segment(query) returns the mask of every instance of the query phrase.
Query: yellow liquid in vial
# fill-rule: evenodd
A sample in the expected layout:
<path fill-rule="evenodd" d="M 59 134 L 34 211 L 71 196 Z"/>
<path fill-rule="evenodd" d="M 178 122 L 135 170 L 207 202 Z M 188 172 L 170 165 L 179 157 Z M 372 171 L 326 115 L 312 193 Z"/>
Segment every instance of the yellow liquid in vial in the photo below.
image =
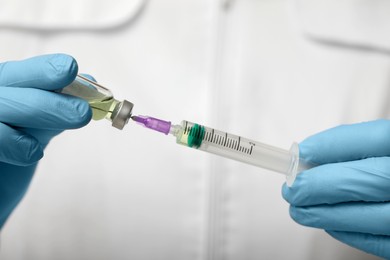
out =
<path fill-rule="evenodd" d="M 110 92 L 106 93 L 101 93 L 93 86 L 89 82 L 79 81 L 75 80 L 72 84 L 62 89 L 61 93 L 67 94 L 83 98 L 89 103 L 92 109 L 93 114 L 92 118 L 95 120 L 100 120 L 105 118 L 110 119 L 113 112 L 115 108 L 119 101 L 115 100 Z"/>
<path fill-rule="evenodd" d="M 108 98 L 110 99 L 100 100 L 96 99 L 94 100 L 90 100 L 88 101 L 92 109 L 93 114 L 92 118 L 95 120 L 100 120 L 105 118 L 110 119 L 113 112 L 116 106 L 119 102 L 113 98 Z"/>

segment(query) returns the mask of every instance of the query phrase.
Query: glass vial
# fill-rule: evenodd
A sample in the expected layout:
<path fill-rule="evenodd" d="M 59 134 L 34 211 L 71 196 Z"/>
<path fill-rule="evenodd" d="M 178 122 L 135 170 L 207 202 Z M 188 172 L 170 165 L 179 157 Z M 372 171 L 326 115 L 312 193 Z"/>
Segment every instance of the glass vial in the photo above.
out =
<path fill-rule="evenodd" d="M 107 119 L 112 122 L 112 126 L 121 129 L 126 125 L 132 114 L 133 104 L 127 100 L 119 101 L 114 99 L 113 95 L 110 90 L 95 82 L 81 75 L 77 75 L 76 79 L 69 85 L 59 91 L 60 93 L 67 94 L 79 97 L 85 99 L 89 103 L 93 113 L 93 119 L 96 120 Z"/>

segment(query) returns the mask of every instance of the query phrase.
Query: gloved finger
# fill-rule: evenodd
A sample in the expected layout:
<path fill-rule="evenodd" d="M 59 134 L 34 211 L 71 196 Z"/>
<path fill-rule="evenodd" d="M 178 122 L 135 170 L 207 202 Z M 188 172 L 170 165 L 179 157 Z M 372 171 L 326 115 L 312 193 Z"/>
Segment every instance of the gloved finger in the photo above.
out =
<path fill-rule="evenodd" d="M 44 150 L 52 138 L 60 134 L 64 130 L 47 130 L 31 128 L 19 128 L 19 130 L 27 134 L 32 136 L 39 141 L 39 142 Z"/>
<path fill-rule="evenodd" d="M 357 160 L 370 157 L 390 156 L 390 120 L 376 120 L 378 121 L 373 121 L 356 124 L 339 126 L 314 135 L 306 139 L 299 144 L 300 156 L 306 160 L 316 164 L 322 164 L 347 161 Z"/>
<path fill-rule="evenodd" d="M 78 70 L 78 66 L 76 60 L 71 56 L 64 54 L 50 54 L 46 55 L 38 56 L 24 60 L 18 61 L 11 61 L 3 63 L 0 63 L 0 87 L 11 87 L 32 88 L 36 88 L 48 90 L 54 90 L 62 88 L 70 84 L 76 77 Z"/>
<path fill-rule="evenodd" d="M 0 162 L 8 163 L 13 165 L 24 166 L 30 165 L 40 160 L 43 156 L 43 149 L 38 140 L 31 136 L 21 131 L 16 130 L 4 124 L 0 123 Z"/>
<path fill-rule="evenodd" d="M 9 87 L 5 88 L 0 88 L 0 121 L 9 125 L 19 127 L 57 130 L 78 128 L 87 124 L 92 117 L 92 113 L 88 103 L 84 100 L 80 98 L 32 88 L 13 88 Z"/>
<path fill-rule="evenodd" d="M 298 175 L 292 187 L 283 186 L 282 193 L 284 198 L 293 206 L 307 206 L 321 204 L 333 204 L 342 202 L 357 201 L 368 201 L 373 202 L 390 201 L 390 194 L 389 190 L 390 184 L 390 157 L 377 157 L 354 161 L 346 162 L 322 165 L 305 171 Z"/>
<path fill-rule="evenodd" d="M 369 203 L 363 202 L 352 202 L 329 205 L 322 205 L 307 207 L 290 207 L 290 215 L 294 221 L 302 225 L 328 230 L 365 233 L 380 235 L 390 235 L 390 225 L 388 225 L 390 213 L 390 203 L 388 202 Z"/>
<path fill-rule="evenodd" d="M 382 257 L 386 259 L 390 259 L 390 237 L 388 236 L 367 234 L 363 233 L 347 232 L 325 231 L 334 238 L 346 244 L 359 249 L 368 253 L 376 255 Z"/>

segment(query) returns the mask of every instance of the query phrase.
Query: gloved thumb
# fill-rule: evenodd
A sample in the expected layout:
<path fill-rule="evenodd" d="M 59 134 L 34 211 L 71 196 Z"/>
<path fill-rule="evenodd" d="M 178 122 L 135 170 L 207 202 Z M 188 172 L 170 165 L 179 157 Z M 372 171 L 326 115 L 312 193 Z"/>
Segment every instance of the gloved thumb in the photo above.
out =
<path fill-rule="evenodd" d="M 342 125 L 319 133 L 309 137 L 299 144 L 300 152 L 300 156 L 306 160 L 316 164 L 322 164 L 357 160 L 374 157 L 390 156 L 390 120 L 376 120 L 378 121 L 373 121 L 349 125 Z"/>

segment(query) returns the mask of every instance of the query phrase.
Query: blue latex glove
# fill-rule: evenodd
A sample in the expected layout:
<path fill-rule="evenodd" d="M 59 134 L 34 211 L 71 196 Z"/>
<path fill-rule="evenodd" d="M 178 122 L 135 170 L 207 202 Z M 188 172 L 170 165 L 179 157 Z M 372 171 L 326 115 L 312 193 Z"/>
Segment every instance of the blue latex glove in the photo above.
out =
<path fill-rule="evenodd" d="M 307 226 L 323 229 L 333 237 L 351 246 L 381 257 L 390 258 L 390 121 L 386 120 L 375 121 L 351 125 L 340 126 L 315 135 L 303 141 L 300 145 L 300 152 L 302 157 L 321 166 L 310 169 L 300 174 L 291 188 L 283 185 L 283 196 L 291 204 L 290 215 L 297 223 Z"/>
<path fill-rule="evenodd" d="M 72 57 L 62 54 L 40 56 L 25 60 L 0 63 L 0 227 L 2 226 L 12 211 L 24 195 L 32 177 L 38 161 L 43 157 L 43 151 L 50 139 L 65 129 L 74 129 L 86 125 L 91 119 L 91 111 L 87 102 L 79 98 L 56 93 L 52 91 L 67 86 L 75 79 L 78 69 L 77 63 Z"/>

